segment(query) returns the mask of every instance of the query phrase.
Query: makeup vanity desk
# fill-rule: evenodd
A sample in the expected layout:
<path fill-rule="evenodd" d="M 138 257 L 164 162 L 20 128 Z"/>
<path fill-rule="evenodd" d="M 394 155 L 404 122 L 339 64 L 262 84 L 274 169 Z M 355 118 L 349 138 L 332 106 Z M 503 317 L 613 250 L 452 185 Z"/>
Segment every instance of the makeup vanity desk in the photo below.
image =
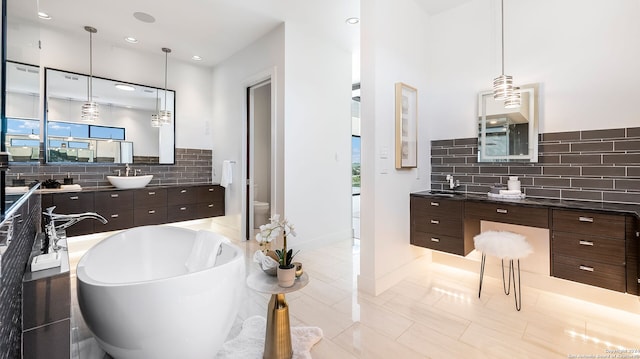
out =
<path fill-rule="evenodd" d="M 480 221 L 489 221 L 549 229 L 551 276 L 626 293 L 640 295 L 640 268 L 639 264 L 640 238 L 640 205 L 544 199 L 496 199 L 477 194 L 448 193 L 425 191 L 410 194 L 410 244 L 466 257 L 474 248 L 473 237 L 480 233 Z"/>

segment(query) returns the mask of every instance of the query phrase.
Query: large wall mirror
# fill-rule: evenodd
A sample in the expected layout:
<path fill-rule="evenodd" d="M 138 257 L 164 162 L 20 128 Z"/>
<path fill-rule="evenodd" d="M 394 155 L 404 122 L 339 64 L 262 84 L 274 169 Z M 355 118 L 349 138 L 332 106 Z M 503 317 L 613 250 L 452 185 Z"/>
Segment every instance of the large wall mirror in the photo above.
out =
<path fill-rule="evenodd" d="M 89 76 L 85 75 L 47 68 L 45 72 L 46 113 L 44 130 L 45 134 L 44 142 L 47 162 L 121 163 L 173 164 L 175 155 L 175 118 L 171 123 L 153 127 L 151 122 L 152 116 L 160 110 L 169 110 L 175 115 L 175 92 L 153 87 L 108 79 L 92 77 L 92 97 L 99 105 L 100 115 L 99 120 L 92 122 L 81 121 L 81 107 L 87 100 Z"/>
<path fill-rule="evenodd" d="M 478 100 L 478 162 L 538 162 L 538 88 L 536 84 L 522 86 L 519 91 L 521 96 L 521 106 L 514 108 L 505 108 L 504 101 L 495 100 L 491 91 L 480 92 Z"/>

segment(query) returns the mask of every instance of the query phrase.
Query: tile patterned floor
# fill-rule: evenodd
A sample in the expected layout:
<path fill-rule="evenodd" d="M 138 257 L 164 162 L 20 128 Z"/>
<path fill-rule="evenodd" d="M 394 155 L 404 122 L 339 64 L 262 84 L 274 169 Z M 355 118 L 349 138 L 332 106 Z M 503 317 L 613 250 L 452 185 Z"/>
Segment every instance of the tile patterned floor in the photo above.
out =
<path fill-rule="evenodd" d="M 292 325 L 319 326 L 324 332 L 324 337 L 311 351 L 314 359 L 329 358 L 538 358 L 605 357 L 640 358 L 640 315 L 634 314 L 523 286 L 523 305 L 521 313 L 515 310 L 512 296 L 504 296 L 501 281 L 486 276 L 481 300 L 477 298 L 477 274 L 438 264 L 432 264 L 376 297 L 356 291 L 356 279 L 359 268 L 359 246 L 350 239 L 343 239 L 321 248 L 305 249 L 298 257 L 311 277 L 309 285 L 302 290 L 287 295 Z M 74 306 L 75 323 L 76 357 L 83 359 L 108 358 L 95 344 L 82 322 L 79 311 Z M 229 218 L 187 223 L 192 229 L 206 228 L 226 234 L 244 248 L 248 259 L 256 249 L 255 241 L 238 241 L 239 236 Z M 244 317 L 266 314 L 268 296 L 248 290 L 230 337 L 235 336 Z M 84 251 L 105 235 L 71 238 L 69 245 L 72 262 L 77 262 Z M 248 271 L 258 270 L 253 263 L 247 262 Z"/>

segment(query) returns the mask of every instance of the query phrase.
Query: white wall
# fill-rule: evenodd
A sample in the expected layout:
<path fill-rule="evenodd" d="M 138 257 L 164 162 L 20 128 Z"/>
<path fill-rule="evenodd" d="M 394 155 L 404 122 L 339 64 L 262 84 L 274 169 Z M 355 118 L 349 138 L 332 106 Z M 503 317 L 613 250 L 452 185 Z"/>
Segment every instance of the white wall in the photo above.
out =
<path fill-rule="evenodd" d="M 213 182 L 220 182 L 222 160 L 235 160 L 233 182 L 226 190 L 226 215 L 237 217 L 239 226 L 242 213 L 243 193 L 242 179 L 245 178 L 246 154 L 243 145 L 246 123 L 246 87 L 263 78 L 265 74 L 272 73 L 272 96 L 276 99 L 274 125 L 278 137 L 276 155 L 280 164 L 283 160 L 283 145 L 282 134 L 284 99 L 284 25 L 281 25 L 257 41 L 213 68 L 211 80 L 213 84 L 211 101 L 213 105 L 213 115 L 212 132 L 214 156 L 213 167 Z M 280 186 L 277 190 L 276 198 L 271 198 L 272 213 L 282 213 L 283 195 L 283 181 L 279 180 Z M 281 178 L 283 173 L 282 169 L 273 167 L 273 171 Z"/>
<path fill-rule="evenodd" d="M 414 0 L 401 0 L 395 1 L 373 0 L 361 3 L 361 48 L 362 70 L 361 95 L 362 163 L 361 226 L 361 260 L 359 282 L 360 289 L 377 295 L 411 272 L 420 261 L 421 256 L 428 260 L 428 251 L 409 245 L 409 194 L 414 191 L 426 189 L 428 184 L 430 150 L 426 123 L 433 120 L 428 117 L 428 105 L 427 90 L 431 83 L 426 74 L 428 56 L 427 30 L 428 18 Z M 395 82 L 403 82 L 418 89 L 418 169 L 396 170 L 394 157 L 395 143 L 394 86 Z M 388 152 L 385 159 L 383 153 Z"/>
<path fill-rule="evenodd" d="M 543 0 L 539 1 L 505 1 L 505 73 L 513 76 L 515 84 L 540 83 L 540 132 L 553 132 L 626 127 L 637 127 L 640 116 L 640 108 L 633 105 L 640 96 L 640 67 L 637 62 L 640 57 L 640 26 L 637 18 L 640 13 L 640 2 L 632 0 L 591 1 L 569 0 L 560 1 Z M 476 136 L 475 124 L 477 93 L 490 88 L 493 78 L 500 74 L 500 6 L 499 1 L 474 0 L 429 18 L 429 60 L 424 67 L 430 82 L 427 102 L 431 139 L 443 139 Z"/>
<path fill-rule="evenodd" d="M 169 55 L 168 76 L 168 87 L 176 91 L 176 147 L 187 148 L 211 149 L 211 129 L 212 121 L 210 68 L 203 67 L 173 59 Z M 95 76 L 159 87 L 164 87 L 164 54 L 159 48 L 157 53 L 148 53 L 136 50 L 134 45 L 115 45 L 103 42 L 100 38 L 100 28 L 93 38 L 93 72 Z M 60 32 L 56 30 L 41 28 L 40 33 L 42 44 L 39 61 L 41 66 L 68 71 L 89 74 L 89 44 L 88 33 L 80 27 L 77 32 L 72 33 Z M 30 51 L 12 51 L 14 61 L 34 63 Z M 45 72 L 42 71 L 41 83 Z"/>
<path fill-rule="evenodd" d="M 285 203 L 286 215 L 296 226 L 298 237 L 291 242 L 292 246 L 306 242 L 323 243 L 327 241 L 351 237 L 351 75 L 352 56 L 351 52 L 338 46 L 324 34 L 318 34 L 312 26 L 304 23 L 288 22 L 285 33 L 285 61 L 286 65 L 285 88 Z"/>

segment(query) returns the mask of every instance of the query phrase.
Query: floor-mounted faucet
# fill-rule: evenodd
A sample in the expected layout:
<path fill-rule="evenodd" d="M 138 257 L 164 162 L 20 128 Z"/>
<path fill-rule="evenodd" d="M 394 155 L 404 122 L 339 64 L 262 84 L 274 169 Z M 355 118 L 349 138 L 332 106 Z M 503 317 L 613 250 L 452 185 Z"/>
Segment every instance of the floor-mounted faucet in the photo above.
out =
<path fill-rule="evenodd" d="M 97 220 L 104 224 L 108 222 L 104 217 L 94 212 L 90 212 L 75 214 L 60 214 L 52 213 L 56 206 L 53 206 L 46 209 L 46 212 L 42 213 L 49 218 L 45 226 L 45 231 L 47 246 L 56 251 L 60 249 L 65 249 L 65 247 L 59 246 L 58 242 L 66 237 L 64 230 L 69 227 L 85 219 L 92 219 Z M 56 225 L 56 222 L 64 222 L 61 224 Z M 47 252 L 50 248 L 46 248 Z"/>

